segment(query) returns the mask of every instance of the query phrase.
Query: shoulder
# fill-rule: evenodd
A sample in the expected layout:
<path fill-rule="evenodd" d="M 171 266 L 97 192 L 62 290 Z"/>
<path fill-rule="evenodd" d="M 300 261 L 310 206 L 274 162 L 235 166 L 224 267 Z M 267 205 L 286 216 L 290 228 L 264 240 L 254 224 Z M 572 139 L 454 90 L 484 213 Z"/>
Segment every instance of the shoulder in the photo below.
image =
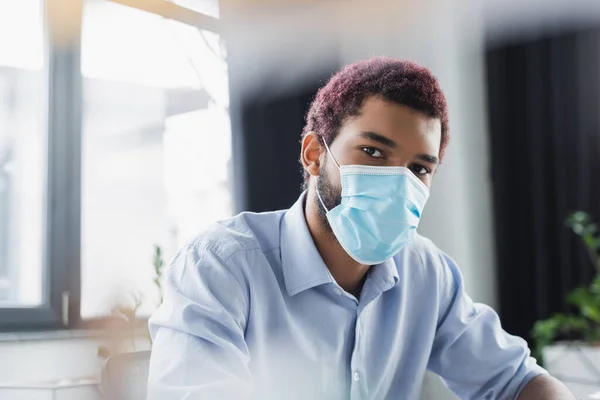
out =
<path fill-rule="evenodd" d="M 230 259 L 235 254 L 241 252 L 258 251 L 267 252 L 279 246 L 279 229 L 280 221 L 285 212 L 280 210 L 275 212 L 256 213 L 245 212 L 231 218 L 215 222 L 190 240 L 183 246 L 182 250 L 203 253 L 210 253 L 223 261 Z"/>
<path fill-rule="evenodd" d="M 192 297 L 201 295 L 197 292 L 202 288 L 209 291 L 217 291 L 231 294 L 233 285 L 239 285 L 245 293 L 245 297 L 249 298 L 248 289 L 251 273 L 251 267 L 256 265 L 265 259 L 263 253 L 279 243 L 279 221 L 284 212 L 273 212 L 269 213 L 243 213 L 231 218 L 214 223 L 209 226 L 190 240 L 178 251 L 165 271 L 167 282 L 181 292 L 187 293 Z"/>
<path fill-rule="evenodd" d="M 213 223 L 186 243 L 176 254 L 167 269 L 168 273 L 174 277 L 183 285 L 185 281 L 192 281 L 212 278 L 225 281 L 235 278 L 241 286 L 246 286 L 251 275 L 251 270 L 265 261 L 264 253 L 271 251 L 279 247 L 279 231 L 280 221 L 285 211 L 262 213 L 242 213 L 230 218 Z"/>
<path fill-rule="evenodd" d="M 399 265 L 408 264 L 412 265 L 413 270 L 417 265 L 419 269 L 426 270 L 433 268 L 435 269 L 439 268 L 439 264 L 443 253 L 431 240 L 421 235 L 417 234 L 413 240 L 409 243 L 395 256 L 396 260 Z"/>
<path fill-rule="evenodd" d="M 395 257 L 399 257 L 396 261 L 398 268 L 410 268 L 410 275 L 421 275 L 423 279 L 440 287 L 454 286 L 461 278 L 459 269 L 455 261 L 447 254 L 437 247 L 435 243 L 428 238 L 417 234 L 412 242 Z"/>
<path fill-rule="evenodd" d="M 405 281 L 413 294 L 422 300 L 421 304 L 431 302 L 437 309 L 436 313 L 439 324 L 447 313 L 457 296 L 463 289 L 462 276 L 456 262 L 429 239 L 418 234 L 413 241 L 407 246 L 405 254 L 399 253 L 401 259 L 396 261 L 401 279 Z M 427 297 L 420 297 L 425 293 Z"/>
<path fill-rule="evenodd" d="M 456 263 L 452 257 L 442 250 L 432 241 L 428 238 L 417 234 L 413 242 L 414 250 L 420 254 L 423 260 L 423 262 L 437 268 L 443 268 L 448 267 L 451 269 L 457 268 Z"/>
<path fill-rule="evenodd" d="M 421 256 L 426 258 L 431 257 L 437 257 L 439 250 L 435 244 L 428 238 L 419 234 L 418 233 L 415 237 L 407 246 L 410 250 L 417 253 Z"/>

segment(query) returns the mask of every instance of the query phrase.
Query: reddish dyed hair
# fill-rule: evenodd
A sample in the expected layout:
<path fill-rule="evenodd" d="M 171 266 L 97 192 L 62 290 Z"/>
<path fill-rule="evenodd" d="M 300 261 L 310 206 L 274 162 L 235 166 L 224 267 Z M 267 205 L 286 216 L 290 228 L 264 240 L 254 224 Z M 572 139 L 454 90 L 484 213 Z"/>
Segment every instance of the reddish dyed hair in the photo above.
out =
<path fill-rule="evenodd" d="M 380 96 L 389 101 L 409 107 L 426 115 L 441 120 L 441 138 L 439 158 L 442 160 L 449 138 L 449 130 L 446 99 L 437 80 L 430 70 L 413 62 L 389 57 L 376 57 L 347 65 L 332 76 L 329 80 L 317 93 L 306 115 L 306 123 L 302 133 L 302 139 L 309 132 L 314 131 L 329 145 L 335 138 L 347 118 L 358 115 L 363 102 L 370 96 Z M 305 184 L 309 174 L 305 172 Z"/>

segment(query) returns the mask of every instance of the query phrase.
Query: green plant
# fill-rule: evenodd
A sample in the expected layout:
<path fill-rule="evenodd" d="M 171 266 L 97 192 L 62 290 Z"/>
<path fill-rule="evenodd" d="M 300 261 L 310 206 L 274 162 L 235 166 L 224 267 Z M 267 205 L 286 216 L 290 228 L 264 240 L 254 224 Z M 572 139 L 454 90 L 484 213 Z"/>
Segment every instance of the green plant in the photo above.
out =
<path fill-rule="evenodd" d="M 155 245 L 155 250 L 153 262 L 155 276 L 153 277 L 153 281 L 158 290 L 160 299 L 160 303 L 162 303 L 163 297 L 162 277 L 162 273 L 164 266 L 163 256 L 161 248 L 157 245 Z"/>
<path fill-rule="evenodd" d="M 542 353 L 544 348 L 552 343 L 559 337 L 577 338 L 589 343 L 600 342 L 600 239 L 597 235 L 598 231 L 597 225 L 591 222 L 590 216 L 586 212 L 578 211 L 569 215 L 566 223 L 582 240 L 596 272 L 595 277 L 590 285 L 577 288 L 567 294 L 566 298 L 567 303 L 575 307 L 577 313 L 568 314 L 558 313 L 547 319 L 536 322 L 532 331 L 532 337 L 535 343 L 534 356 L 543 363 Z"/>
<path fill-rule="evenodd" d="M 102 345 L 98 347 L 97 352 L 98 356 L 105 359 L 115 354 L 125 351 L 135 350 L 135 343 L 136 333 L 139 332 L 140 325 L 137 319 L 137 312 L 143 302 L 139 294 L 131 294 L 131 299 L 127 301 L 122 301 L 111 308 L 111 313 L 112 321 L 115 321 L 118 327 L 125 330 L 128 334 L 127 339 L 120 338 L 114 342 L 110 347 Z M 163 253 L 161 248 L 155 244 L 153 258 L 153 272 L 154 270 L 153 282 L 157 289 L 159 296 L 159 304 L 162 303 L 163 298 L 162 275 L 164 266 Z M 145 336 L 151 345 L 152 340 L 145 324 L 143 324 Z"/>

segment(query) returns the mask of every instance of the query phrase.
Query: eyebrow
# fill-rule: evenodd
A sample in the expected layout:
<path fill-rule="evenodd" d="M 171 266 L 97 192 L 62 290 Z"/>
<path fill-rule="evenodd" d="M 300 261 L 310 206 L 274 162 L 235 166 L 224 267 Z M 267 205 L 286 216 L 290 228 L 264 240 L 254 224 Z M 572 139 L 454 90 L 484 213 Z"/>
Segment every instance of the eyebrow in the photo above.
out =
<path fill-rule="evenodd" d="M 366 139 L 374 141 L 380 143 L 380 144 L 390 148 L 397 148 L 398 146 L 396 142 L 384 136 L 374 132 L 368 131 L 364 131 L 366 132 L 360 132 L 360 136 Z"/>
<path fill-rule="evenodd" d="M 374 141 L 380 143 L 380 144 L 390 148 L 397 148 L 398 144 L 394 141 L 384 136 L 374 132 L 368 131 L 360 132 L 360 136 L 366 139 Z M 425 162 L 436 165 L 439 164 L 439 160 L 436 156 L 425 154 L 420 154 L 415 157 Z"/>
<path fill-rule="evenodd" d="M 416 156 L 419 159 L 425 162 L 436 165 L 439 164 L 439 160 L 438 157 L 430 155 L 424 154 L 420 154 Z"/>

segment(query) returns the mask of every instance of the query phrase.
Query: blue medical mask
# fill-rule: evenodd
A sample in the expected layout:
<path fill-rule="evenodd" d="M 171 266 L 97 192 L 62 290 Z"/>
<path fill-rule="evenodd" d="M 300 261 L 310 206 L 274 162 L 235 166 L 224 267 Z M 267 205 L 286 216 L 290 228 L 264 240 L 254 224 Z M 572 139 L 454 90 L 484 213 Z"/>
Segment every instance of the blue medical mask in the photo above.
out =
<path fill-rule="evenodd" d="M 429 196 L 429 189 L 406 167 L 387 167 L 356 165 L 339 165 L 331 153 L 329 147 L 325 144 L 328 153 L 340 171 L 342 190 L 341 204 L 329 211 L 325 205 L 317 188 L 318 198 L 327 212 L 326 217 L 336 238 L 342 247 L 353 259 L 362 264 L 369 265 L 379 264 L 394 256 L 409 242 L 414 238 L 424 207 Z"/>

